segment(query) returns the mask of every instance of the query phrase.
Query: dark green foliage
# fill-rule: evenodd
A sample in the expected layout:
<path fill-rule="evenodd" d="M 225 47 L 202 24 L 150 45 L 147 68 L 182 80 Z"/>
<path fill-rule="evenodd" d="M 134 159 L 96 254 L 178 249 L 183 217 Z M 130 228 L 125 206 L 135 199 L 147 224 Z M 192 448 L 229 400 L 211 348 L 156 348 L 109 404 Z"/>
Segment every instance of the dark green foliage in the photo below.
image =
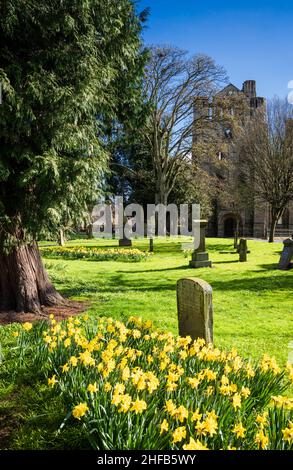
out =
<path fill-rule="evenodd" d="M 109 186 L 109 191 L 113 194 L 123 196 L 126 203 L 131 203 L 135 202 L 140 204 L 146 208 L 146 205 L 155 202 L 154 193 L 154 170 L 150 154 L 138 132 L 129 131 L 131 133 L 123 133 L 117 141 L 113 143 L 111 153 L 111 160 L 110 164 L 111 172 L 108 182 Z M 132 136 L 136 136 L 135 143 L 128 139 Z"/>
<path fill-rule="evenodd" d="M 11 2 L 1 0 L 0 49 L 0 78 L 3 90 L 3 101 L 0 107 L 0 206 L 1 244 L 6 246 L 21 240 L 27 242 L 41 235 L 53 235 L 69 221 L 77 222 L 82 219 L 88 206 L 97 199 L 107 167 L 107 141 L 104 128 L 113 120 L 124 119 L 139 95 L 141 70 L 144 63 L 140 37 L 143 15 L 139 17 L 131 0 L 51 0 L 44 2 L 33 0 L 15 0 Z"/>

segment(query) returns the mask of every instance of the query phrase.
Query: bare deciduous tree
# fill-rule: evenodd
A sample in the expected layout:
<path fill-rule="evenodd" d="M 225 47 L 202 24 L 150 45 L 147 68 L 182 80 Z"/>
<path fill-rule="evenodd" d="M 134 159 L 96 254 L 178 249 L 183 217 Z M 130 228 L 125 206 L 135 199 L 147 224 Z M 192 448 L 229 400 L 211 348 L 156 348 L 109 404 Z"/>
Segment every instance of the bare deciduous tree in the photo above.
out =
<path fill-rule="evenodd" d="M 213 95 L 218 86 L 226 80 L 226 74 L 222 67 L 218 66 L 211 58 L 204 55 L 199 55 L 189 58 L 186 52 L 176 48 L 166 46 L 166 47 L 152 47 L 150 60 L 146 70 L 144 85 L 146 95 L 151 107 L 151 113 L 146 125 L 145 134 L 152 157 L 155 174 L 156 183 L 155 187 L 156 203 L 167 203 L 168 197 L 174 186 L 182 167 L 182 163 L 191 159 L 192 155 L 193 135 L 196 127 L 205 125 L 209 120 L 209 115 L 194 117 L 194 103 L 196 97 L 203 97 L 207 99 Z"/>
<path fill-rule="evenodd" d="M 270 225 L 269 242 L 273 242 L 277 222 L 282 215 L 286 207 L 293 198 L 293 111 L 286 101 L 276 98 L 268 104 L 267 113 L 260 112 L 244 127 L 238 143 L 242 157 L 242 165 L 246 181 L 255 197 L 264 202 L 269 203 L 271 212 Z"/>

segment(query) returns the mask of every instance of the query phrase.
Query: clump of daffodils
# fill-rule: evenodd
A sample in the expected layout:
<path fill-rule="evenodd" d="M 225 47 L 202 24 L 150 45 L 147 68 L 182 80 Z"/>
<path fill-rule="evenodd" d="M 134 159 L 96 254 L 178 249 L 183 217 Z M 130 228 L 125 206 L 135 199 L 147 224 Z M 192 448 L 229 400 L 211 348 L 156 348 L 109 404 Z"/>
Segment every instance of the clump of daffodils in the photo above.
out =
<path fill-rule="evenodd" d="M 97 261 L 121 261 L 132 262 L 143 260 L 154 254 L 149 252 L 145 252 L 135 248 L 112 248 L 106 249 L 94 247 L 82 246 L 53 247 L 40 248 L 43 256 L 47 257 L 73 259 L 89 259 Z"/>
<path fill-rule="evenodd" d="M 154 330 L 151 322 L 133 316 L 125 323 L 108 318 L 102 318 L 94 321 L 85 316 L 57 323 L 51 315 L 49 326 L 44 327 L 41 336 L 32 336 L 37 356 L 42 354 L 45 360 L 48 385 L 59 394 L 61 392 L 74 420 L 80 421 L 88 434 L 90 442 L 95 449 L 134 449 L 179 450 L 240 449 L 259 450 L 293 448 L 293 399 L 283 395 L 285 389 L 293 378 L 292 366 L 288 365 L 286 370 L 281 370 L 274 358 L 265 355 L 259 364 L 254 364 L 240 357 L 235 349 L 227 352 L 219 350 L 201 339 L 194 341 L 189 337 L 184 338 L 178 337 L 169 332 L 162 332 Z M 23 334 L 30 335 L 30 327 L 23 327 Z"/>

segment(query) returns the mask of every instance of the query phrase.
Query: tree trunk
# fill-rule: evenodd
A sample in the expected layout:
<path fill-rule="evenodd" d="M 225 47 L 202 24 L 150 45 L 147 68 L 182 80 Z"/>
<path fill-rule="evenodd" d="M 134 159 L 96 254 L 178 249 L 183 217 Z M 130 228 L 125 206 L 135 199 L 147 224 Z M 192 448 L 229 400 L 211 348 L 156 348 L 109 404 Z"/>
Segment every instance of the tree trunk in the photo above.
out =
<path fill-rule="evenodd" d="M 57 241 L 60 246 L 64 246 L 65 244 L 65 239 L 66 241 L 65 237 L 64 232 L 61 228 L 59 231 L 58 241 Z"/>
<path fill-rule="evenodd" d="M 156 205 L 161 204 L 165 206 L 167 206 L 168 202 L 168 197 L 167 192 L 163 183 L 158 182 L 157 185 L 157 189 L 155 195 L 155 203 Z M 160 213 L 156 212 L 155 217 L 155 223 L 156 230 L 155 232 L 157 236 L 158 234 L 159 220 L 159 214 Z M 165 235 L 168 235 L 167 223 L 167 219 L 166 217 Z"/>
<path fill-rule="evenodd" d="M 274 238 L 276 226 L 279 218 L 281 215 L 282 214 L 278 211 L 273 209 L 271 211 L 271 219 L 269 235 L 269 243 L 273 243 L 274 242 Z"/>
<path fill-rule="evenodd" d="M 94 238 L 93 231 L 93 224 L 88 224 L 86 228 L 86 232 L 87 236 L 88 239 L 92 239 Z"/>
<path fill-rule="evenodd" d="M 40 312 L 42 306 L 54 306 L 64 304 L 64 300 L 60 294 L 56 291 L 49 279 L 43 265 L 38 247 L 36 243 L 28 245 L 23 245 L 14 248 L 9 254 L 5 254 L 2 249 L 0 253 L 0 310 L 12 310 L 22 312 Z"/>
<path fill-rule="evenodd" d="M 162 204 L 167 205 L 168 203 L 168 192 L 165 184 L 161 182 L 160 184 L 160 181 L 157 185 L 157 189 L 155 195 L 155 204 Z"/>

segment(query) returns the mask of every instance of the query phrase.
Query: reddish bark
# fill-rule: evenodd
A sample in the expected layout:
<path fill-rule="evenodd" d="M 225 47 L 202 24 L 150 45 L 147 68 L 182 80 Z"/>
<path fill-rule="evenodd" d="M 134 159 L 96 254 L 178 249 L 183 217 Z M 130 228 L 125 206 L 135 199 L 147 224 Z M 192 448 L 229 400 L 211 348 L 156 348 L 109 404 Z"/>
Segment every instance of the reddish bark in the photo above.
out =
<path fill-rule="evenodd" d="M 0 310 L 12 310 L 20 312 L 40 312 L 42 306 L 55 306 L 64 304 L 64 300 L 51 283 L 43 265 L 38 247 L 36 243 L 28 245 L 23 245 L 16 247 L 8 254 L 0 252 Z"/>

